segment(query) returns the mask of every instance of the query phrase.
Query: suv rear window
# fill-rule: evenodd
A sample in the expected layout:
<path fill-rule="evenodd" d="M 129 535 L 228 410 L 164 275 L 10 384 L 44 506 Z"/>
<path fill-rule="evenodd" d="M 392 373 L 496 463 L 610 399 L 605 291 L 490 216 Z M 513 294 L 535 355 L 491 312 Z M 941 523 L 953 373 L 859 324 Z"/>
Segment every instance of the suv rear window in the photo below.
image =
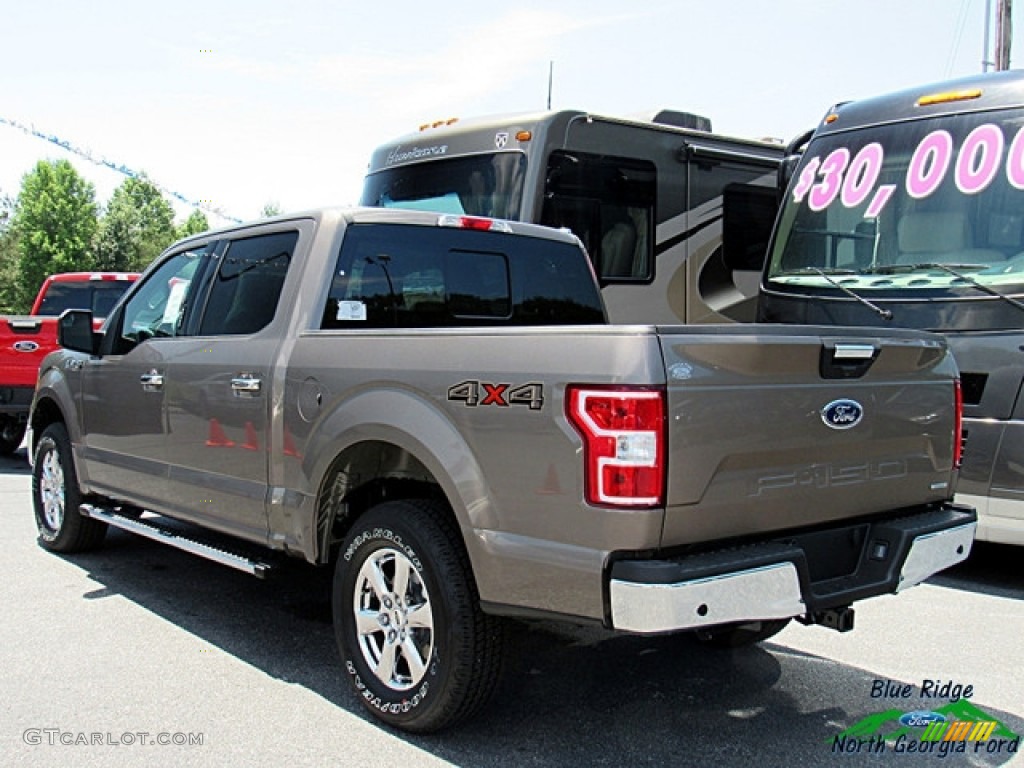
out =
<path fill-rule="evenodd" d="M 500 233 L 388 224 L 362 224 L 349 226 L 338 257 L 322 321 L 322 328 L 409 328 L 488 325 L 533 325 L 594 324 L 604 323 L 603 305 L 583 251 L 570 243 Z"/>

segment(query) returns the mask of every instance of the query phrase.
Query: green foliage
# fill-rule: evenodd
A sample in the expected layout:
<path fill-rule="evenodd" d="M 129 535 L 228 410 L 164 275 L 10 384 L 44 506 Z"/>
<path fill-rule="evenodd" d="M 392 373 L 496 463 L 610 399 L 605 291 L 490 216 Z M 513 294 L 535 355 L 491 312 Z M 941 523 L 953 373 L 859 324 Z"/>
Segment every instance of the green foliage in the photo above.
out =
<path fill-rule="evenodd" d="M 21 314 L 25 309 L 20 306 L 18 301 L 17 282 L 19 254 L 15 230 L 9 225 L 15 202 L 5 195 L 0 197 L 0 314 Z"/>
<path fill-rule="evenodd" d="M 260 214 L 260 218 L 268 218 L 280 215 L 283 213 L 280 204 L 275 201 L 270 201 L 265 204 L 262 209 Z"/>
<path fill-rule="evenodd" d="M 34 169 L 23 177 L 21 189 L 10 224 L 16 236 L 18 260 L 14 290 L 16 307 L 27 310 L 45 277 L 52 273 L 93 269 L 92 244 L 98 227 L 94 186 L 80 176 L 68 160 L 39 161 Z"/>
<path fill-rule="evenodd" d="M 170 244 L 176 239 L 177 235 L 174 225 L 174 210 L 153 183 L 142 176 L 127 179 L 115 190 L 99 227 L 98 235 L 95 242 L 96 268 L 113 271 L 141 271 Z"/>
<path fill-rule="evenodd" d="M 184 223 L 179 226 L 177 232 L 177 238 L 180 239 L 209 230 L 210 226 L 207 217 L 200 209 L 194 209 Z"/>

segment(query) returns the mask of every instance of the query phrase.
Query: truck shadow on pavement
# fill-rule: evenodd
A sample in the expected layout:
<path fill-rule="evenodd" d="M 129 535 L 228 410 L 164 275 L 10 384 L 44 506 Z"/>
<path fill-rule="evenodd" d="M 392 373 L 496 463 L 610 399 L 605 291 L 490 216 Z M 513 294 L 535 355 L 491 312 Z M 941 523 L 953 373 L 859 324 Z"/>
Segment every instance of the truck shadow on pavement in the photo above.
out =
<path fill-rule="evenodd" d="M 449 732 L 417 737 L 380 727 L 382 738 L 398 738 L 459 766 L 678 766 L 827 766 L 851 756 L 834 752 L 834 737 L 865 717 L 888 708 L 889 704 L 868 697 L 875 673 L 787 648 L 782 641 L 736 651 L 707 649 L 690 636 L 640 637 L 545 622 L 509 622 L 509 659 L 496 700 L 476 718 Z M 64 558 L 87 571 L 98 587 L 84 596 L 86 600 L 118 594 L 271 676 L 304 687 L 364 721 L 372 721 L 342 675 L 330 619 L 330 573 L 297 562 L 285 564 L 274 578 L 262 581 L 119 531 L 111 531 L 103 550 Z M 884 756 L 884 765 L 920 765 L 929 755 L 896 753 L 889 744 Z M 972 702 L 1017 733 L 1024 732 L 1023 720 L 976 701 Z M 970 754 L 971 765 L 1003 765 L 1015 755 L 988 753 Z M 859 754 L 849 764 L 864 764 Z"/>

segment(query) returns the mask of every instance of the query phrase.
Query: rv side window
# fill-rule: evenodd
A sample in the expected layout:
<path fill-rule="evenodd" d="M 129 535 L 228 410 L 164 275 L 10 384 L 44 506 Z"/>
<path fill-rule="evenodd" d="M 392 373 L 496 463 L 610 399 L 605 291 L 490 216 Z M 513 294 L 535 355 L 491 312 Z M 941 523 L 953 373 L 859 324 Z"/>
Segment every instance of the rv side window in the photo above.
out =
<path fill-rule="evenodd" d="M 580 238 L 587 250 L 602 283 L 643 282 L 653 279 L 653 231 L 656 177 L 655 165 L 647 161 L 559 150 L 552 152 L 548 160 L 544 206 L 541 217 L 541 224 L 570 229 Z"/>
<path fill-rule="evenodd" d="M 779 205 L 776 191 L 771 188 L 746 184 L 729 184 L 723 192 L 723 249 L 725 264 L 730 270 L 743 270 L 762 271 L 772 230 Z"/>

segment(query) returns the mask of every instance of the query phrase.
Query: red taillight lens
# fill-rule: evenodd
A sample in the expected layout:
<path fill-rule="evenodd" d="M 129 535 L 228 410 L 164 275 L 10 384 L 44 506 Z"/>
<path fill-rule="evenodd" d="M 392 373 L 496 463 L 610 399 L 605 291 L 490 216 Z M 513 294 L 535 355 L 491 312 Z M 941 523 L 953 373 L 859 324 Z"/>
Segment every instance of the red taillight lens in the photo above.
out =
<path fill-rule="evenodd" d="M 567 390 L 567 413 L 569 420 L 584 439 L 585 493 L 587 502 L 595 505 L 638 506 L 662 506 L 664 501 L 665 411 L 664 391 L 658 390 L 569 386 Z"/>
<path fill-rule="evenodd" d="M 963 397 L 961 383 L 959 379 L 954 381 L 955 387 L 955 409 L 953 442 L 953 464 L 954 468 L 960 468 L 962 463 L 962 446 L 963 436 L 962 429 L 963 407 Z"/>

